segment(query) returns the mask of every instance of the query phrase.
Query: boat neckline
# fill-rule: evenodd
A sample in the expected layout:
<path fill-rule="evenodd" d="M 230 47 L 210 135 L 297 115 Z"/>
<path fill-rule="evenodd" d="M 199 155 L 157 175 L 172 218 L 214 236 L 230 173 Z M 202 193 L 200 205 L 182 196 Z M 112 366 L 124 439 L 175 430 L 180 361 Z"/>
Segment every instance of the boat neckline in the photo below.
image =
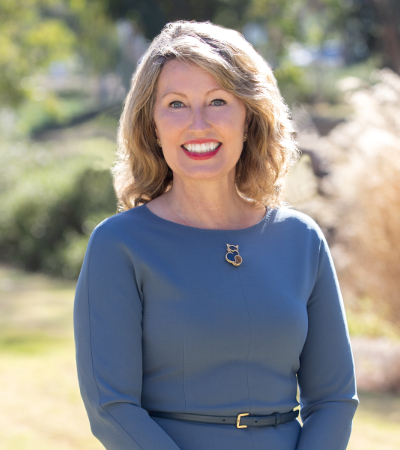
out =
<path fill-rule="evenodd" d="M 207 232 L 244 232 L 254 230 L 258 228 L 268 221 L 272 211 L 272 208 L 266 206 L 266 212 L 262 219 L 257 223 L 249 227 L 238 229 L 217 229 L 199 228 L 186 225 L 171 221 L 163 218 L 152 212 L 145 204 L 141 204 L 138 208 L 142 208 L 148 215 L 161 222 L 168 226 L 173 227 L 190 230 L 196 231 Z"/>

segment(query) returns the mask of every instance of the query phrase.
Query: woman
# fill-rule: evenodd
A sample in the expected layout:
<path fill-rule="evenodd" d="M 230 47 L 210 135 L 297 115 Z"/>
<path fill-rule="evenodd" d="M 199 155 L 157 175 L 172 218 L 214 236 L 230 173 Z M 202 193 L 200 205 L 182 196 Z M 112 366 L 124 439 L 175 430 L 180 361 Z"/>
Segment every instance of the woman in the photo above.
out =
<path fill-rule="evenodd" d="M 93 231 L 77 287 L 74 315 L 78 373 L 81 392 L 94 434 L 108 450 L 239 450 L 260 449 L 283 450 L 343 450 L 347 445 L 357 401 L 353 363 L 341 294 L 327 243 L 317 224 L 306 215 L 282 206 L 283 182 L 297 155 L 287 110 L 269 66 L 237 32 L 207 23 L 178 22 L 167 25 L 145 54 L 133 78 L 120 123 L 119 136 L 119 160 L 114 171 L 116 191 L 124 212 L 104 221 Z M 302 427 L 297 419 L 297 386 L 299 385 Z"/>

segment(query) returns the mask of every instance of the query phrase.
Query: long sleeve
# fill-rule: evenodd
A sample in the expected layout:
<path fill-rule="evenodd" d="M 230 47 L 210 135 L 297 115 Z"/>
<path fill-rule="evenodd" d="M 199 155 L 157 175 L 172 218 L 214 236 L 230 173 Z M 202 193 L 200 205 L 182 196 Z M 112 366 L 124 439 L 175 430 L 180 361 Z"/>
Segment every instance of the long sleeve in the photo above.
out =
<path fill-rule="evenodd" d="M 107 221 L 95 230 L 91 237 L 77 286 L 74 309 L 74 327 L 78 376 L 81 393 L 90 422 L 93 433 L 108 450 L 179 450 L 179 448 L 166 432 L 155 422 L 141 406 L 142 382 L 142 318 L 143 306 L 135 275 L 135 271 L 131 255 L 117 233 L 108 231 Z"/>
<path fill-rule="evenodd" d="M 308 319 L 308 331 L 307 338 L 300 357 L 300 368 L 298 372 L 298 378 L 300 393 L 301 415 L 303 425 L 296 450 L 346 450 L 351 431 L 352 419 L 358 404 L 353 362 L 342 297 L 332 259 L 325 239 L 322 235 L 320 248 L 318 269 L 314 286 L 307 305 Z"/>

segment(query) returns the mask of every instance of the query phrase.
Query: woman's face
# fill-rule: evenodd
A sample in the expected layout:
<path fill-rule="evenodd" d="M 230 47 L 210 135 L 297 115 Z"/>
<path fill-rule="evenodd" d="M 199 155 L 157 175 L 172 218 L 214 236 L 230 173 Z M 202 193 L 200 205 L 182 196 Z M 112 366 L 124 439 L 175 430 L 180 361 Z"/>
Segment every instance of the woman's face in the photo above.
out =
<path fill-rule="evenodd" d="M 171 60 L 165 64 L 159 77 L 154 111 L 155 131 L 157 136 L 161 141 L 161 145 L 166 162 L 174 173 L 174 177 L 179 176 L 185 179 L 206 179 L 219 178 L 231 174 L 234 180 L 235 167 L 242 152 L 244 134 L 247 130 L 246 115 L 246 110 L 243 102 L 220 86 L 215 77 L 198 66 L 185 64 L 176 60 Z"/>

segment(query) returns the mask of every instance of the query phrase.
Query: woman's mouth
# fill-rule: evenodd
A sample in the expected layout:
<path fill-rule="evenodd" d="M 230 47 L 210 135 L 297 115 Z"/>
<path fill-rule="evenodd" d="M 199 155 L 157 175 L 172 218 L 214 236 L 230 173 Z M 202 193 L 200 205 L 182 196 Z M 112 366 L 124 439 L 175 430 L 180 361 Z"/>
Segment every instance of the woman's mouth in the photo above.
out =
<path fill-rule="evenodd" d="M 199 160 L 203 160 L 211 158 L 217 154 L 223 143 L 216 141 L 209 141 L 203 140 L 201 141 L 194 141 L 183 144 L 181 147 L 189 158 Z"/>

